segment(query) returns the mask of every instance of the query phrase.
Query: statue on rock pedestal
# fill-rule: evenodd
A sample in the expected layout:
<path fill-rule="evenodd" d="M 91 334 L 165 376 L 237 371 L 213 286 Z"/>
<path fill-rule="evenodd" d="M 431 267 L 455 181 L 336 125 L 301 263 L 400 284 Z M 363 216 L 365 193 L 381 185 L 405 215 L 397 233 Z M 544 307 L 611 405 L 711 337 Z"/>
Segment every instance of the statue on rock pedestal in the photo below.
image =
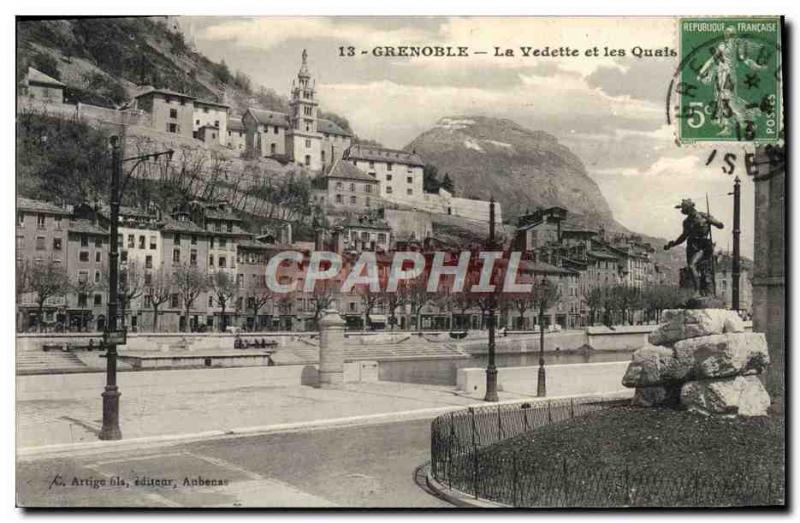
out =
<path fill-rule="evenodd" d="M 723 224 L 715 219 L 710 214 L 697 211 L 694 202 L 690 199 L 683 199 L 680 205 L 675 206 L 686 216 L 683 222 L 683 230 L 680 236 L 676 239 L 667 243 L 664 247 L 665 251 L 686 241 L 687 265 L 681 271 L 681 287 L 692 288 L 697 296 L 706 297 L 715 295 L 713 258 L 714 252 L 714 246 L 711 235 L 711 225 L 722 230 Z"/>

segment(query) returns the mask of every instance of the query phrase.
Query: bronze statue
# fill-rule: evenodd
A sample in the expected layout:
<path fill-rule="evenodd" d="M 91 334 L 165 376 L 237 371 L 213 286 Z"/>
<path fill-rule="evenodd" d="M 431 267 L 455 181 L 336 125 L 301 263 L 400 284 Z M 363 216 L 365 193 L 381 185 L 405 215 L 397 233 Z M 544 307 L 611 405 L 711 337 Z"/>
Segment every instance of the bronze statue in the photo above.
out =
<path fill-rule="evenodd" d="M 715 219 L 709 214 L 697 211 L 694 202 L 690 199 L 683 199 L 680 205 L 675 206 L 686 216 L 683 222 L 683 231 L 677 239 L 669 242 L 663 247 L 665 251 L 686 241 L 687 267 L 680 272 L 688 277 L 688 281 L 682 277 L 681 286 L 690 287 L 702 296 L 708 296 L 715 293 L 714 286 L 713 262 L 714 247 L 711 237 L 711 225 L 722 230 L 723 224 Z"/>

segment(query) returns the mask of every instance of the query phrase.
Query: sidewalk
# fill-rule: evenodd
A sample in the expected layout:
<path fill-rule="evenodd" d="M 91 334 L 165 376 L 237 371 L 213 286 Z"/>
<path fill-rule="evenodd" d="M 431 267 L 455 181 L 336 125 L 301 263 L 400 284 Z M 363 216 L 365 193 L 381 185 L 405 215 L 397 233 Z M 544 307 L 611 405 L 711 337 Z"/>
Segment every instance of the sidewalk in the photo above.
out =
<path fill-rule="evenodd" d="M 453 387 L 387 382 L 363 383 L 347 383 L 340 389 L 319 389 L 307 386 L 271 387 L 253 381 L 219 386 L 234 369 L 199 369 L 195 384 L 178 387 L 169 381 L 171 371 L 162 371 L 157 379 L 147 380 L 147 386 L 126 386 L 128 373 L 120 374 L 120 425 L 125 440 L 140 438 L 234 431 L 241 434 L 243 428 L 262 427 L 383 414 L 402 413 L 427 409 L 461 407 L 477 403 L 481 399 L 457 395 Z M 97 441 L 97 436 L 102 420 L 101 394 L 105 376 L 99 373 L 94 375 L 17 376 L 17 449 L 22 450 L 45 446 Z M 501 400 L 524 399 L 524 394 L 500 393 Z M 85 387 L 87 376 L 96 381 L 96 387 Z"/>

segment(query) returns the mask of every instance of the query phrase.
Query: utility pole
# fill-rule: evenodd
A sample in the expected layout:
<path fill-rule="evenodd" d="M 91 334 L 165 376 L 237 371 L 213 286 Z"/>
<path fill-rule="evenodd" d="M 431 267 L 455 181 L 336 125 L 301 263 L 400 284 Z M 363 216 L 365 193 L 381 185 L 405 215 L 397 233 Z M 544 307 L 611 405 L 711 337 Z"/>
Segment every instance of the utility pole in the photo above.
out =
<path fill-rule="evenodd" d="M 734 197 L 733 208 L 733 250 L 732 269 L 731 273 L 732 277 L 732 294 L 731 309 L 738 311 L 740 307 L 740 218 L 741 210 L 740 206 L 741 194 L 740 186 L 741 182 L 738 176 L 734 179 L 733 199 Z"/>
<path fill-rule="evenodd" d="M 103 406 L 102 428 L 98 436 L 100 440 L 118 440 L 122 438 L 119 422 L 119 399 L 120 393 L 116 384 L 117 364 L 117 338 L 118 280 L 119 276 L 118 271 L 118 227 L 120 200 L 120 182 L 122 166 L 122 157 L 119 137 L 113 135 L 110 139 L 112 150 L 112 171 L 110 203 L 110 243 L 109 266 L 109 290 L 107 330 L 104 334 L 104 343 L 106 350 L 107 369 L 105 390 L 102 394 Z"/>
<path fill-rule="evenodd" d="M 497 369 L 495 363 L 495 295 L 489 296 L 488 319 L 488 360 L 486 372 L 486 392 L 484 401 L 491 402 L 496 402 L 499 400 L 497 392 Z M 495 203 L 493 195 L 490 200 L 489 249 L 494 251 L 495 245 Z"/>

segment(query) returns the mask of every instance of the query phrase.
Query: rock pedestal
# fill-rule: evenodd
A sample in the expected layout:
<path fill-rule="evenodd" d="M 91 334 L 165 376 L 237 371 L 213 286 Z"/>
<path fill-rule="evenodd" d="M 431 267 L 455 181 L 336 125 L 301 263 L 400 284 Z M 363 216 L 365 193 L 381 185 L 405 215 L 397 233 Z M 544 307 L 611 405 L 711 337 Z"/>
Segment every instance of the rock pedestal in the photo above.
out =
<path fill-rule="evenodd" d="M 764 334 L 745 332 L 743 323 L 736 312 L 723 309 L 681 309 L 664 311 L 665 322 L 649 335 L 649 344 L 635 352 L 622 381 L 624 386 L 637 389 L 632 403 L 644 407 L 681 405 L 685 409 L 707 415 L 746 416 L 765 416 L 771 400 L 758 377 L 770 363 Z"/>

